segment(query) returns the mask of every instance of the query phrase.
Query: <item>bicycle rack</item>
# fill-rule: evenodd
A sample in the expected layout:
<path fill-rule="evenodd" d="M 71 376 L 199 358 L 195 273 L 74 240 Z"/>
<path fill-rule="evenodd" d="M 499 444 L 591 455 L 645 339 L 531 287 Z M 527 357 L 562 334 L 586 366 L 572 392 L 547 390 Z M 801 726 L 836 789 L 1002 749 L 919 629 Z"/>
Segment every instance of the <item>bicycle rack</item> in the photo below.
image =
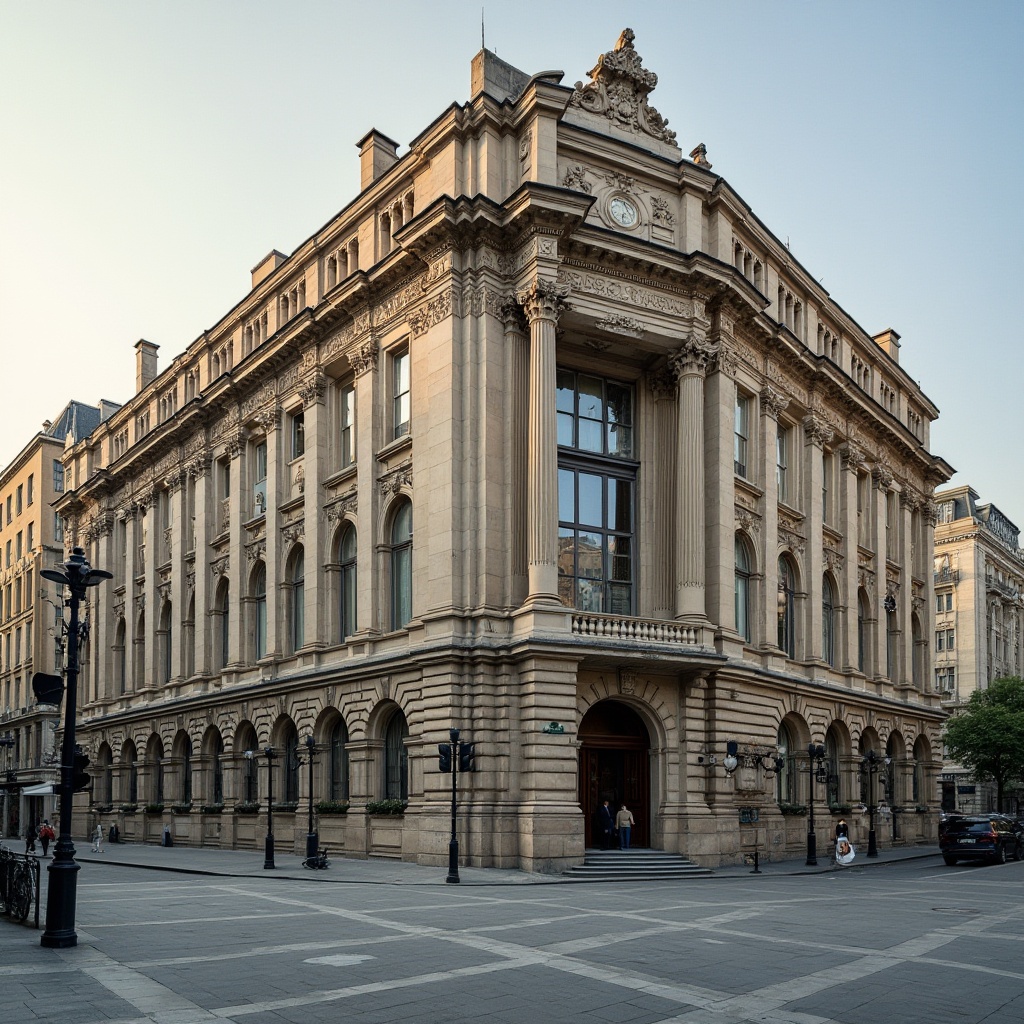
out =
<path fill-rule="evenodd" d="M 38 929 L 40 912 L 40 865 L 38 859 L 27 854 L 18 854 L 0 844 L 0 914 L 7 916 L 19 923 L 26 922 L 34 906 L 34 927 Z"/>

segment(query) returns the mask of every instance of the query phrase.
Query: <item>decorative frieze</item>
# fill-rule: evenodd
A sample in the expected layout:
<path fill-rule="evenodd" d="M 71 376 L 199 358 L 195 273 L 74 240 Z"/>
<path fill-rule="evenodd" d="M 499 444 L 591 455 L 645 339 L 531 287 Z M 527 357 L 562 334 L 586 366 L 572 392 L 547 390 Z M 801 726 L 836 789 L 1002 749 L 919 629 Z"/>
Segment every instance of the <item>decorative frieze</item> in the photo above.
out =
<path fill-rule="evenodd" d="M 399 492 L 403 487 L 411 489 L 413 484 L 412 469 L 412 462 L 407 462 L 379 478 L 379 485 L 382 496 L 386 498 Z"/>
<path fill-rule="evenodd" d="M 575 165 L 567 168 L 563 177 L 562 183 L 564 187 L 590 194 L 592 193 L 593 187 L 587 179 L 587 168 L 582 165 Z"/>
<path fill-rule="evenodd" d="M 820 448 L 831 442 L 834 436 L 834 431 L 830 425 L 817 416 L 809 415 L 803 419 L 805 442 Z"/>
<path fill-rule="evenodd" d="M 600 329 L 638 339 L 643 338 L 645 331 L 645 326 L 643 322 L 634 318 L 620 314 L 611 314 L 596 321 L 595 326 Z"/>
<path fill-rule="evenodd" d="M 558 281 L 568 286 L 574 292 L 606 298 L 617 305 L 626 304 L 642 309 L 687 319 L 692 318 L 695 312 L 693 301 L 644 287 L 609 274 L 575 269 L 563 264 L 558 273 Z"/>
<path fill-rule="evenodd" d="M 351 489 L 325 507 L 325 513 L 329 524 L 338 522 L 348 515 L 354 515 L 358 509 L 358 493 L 356 489 Z"/>
<path fill-rule="evenodd" d="M 210 568 L 211 572 L 214 577 L 220 577 L 224 576 L 228 573 L 230 564 L 228 554 L 221 557 L 210 561 Z"/>

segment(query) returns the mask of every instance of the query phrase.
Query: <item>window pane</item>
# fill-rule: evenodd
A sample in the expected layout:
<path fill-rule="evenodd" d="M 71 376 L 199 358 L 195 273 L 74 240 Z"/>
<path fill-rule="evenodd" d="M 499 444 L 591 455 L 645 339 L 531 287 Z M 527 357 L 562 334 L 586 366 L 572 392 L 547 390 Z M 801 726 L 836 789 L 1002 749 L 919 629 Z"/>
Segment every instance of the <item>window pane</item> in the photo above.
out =
<path fill-rule="evenodd" d="M 580 417 L 597 420 L 603 420 L 603 381 L 599 378 L 580 375 L 578 379 L 579 405 L 578 413 Z"/>
<path fill-rule="evenodd" d="M 560 574 L 573 576 L 575 568 L 575 532 L 572 528 L 560 527 L 558 533 L 558 570 Z"/>
<path fill-rule="evenodd" d="M 569 447 L 574 447 L 574 438 L 573 434 L 574 418 L 570 415 L 560 411 L 557 415 L 557 443 L 562 446 Z"/>
<path fill-rule="evenodd" d="M 603 576 L 603 553 L 600 535 L 580 532 L 577 536 L 577 572 L 579 576 L 589 578 L 598 579 Z"/>
<path fill-rule="evenodd" d="M 601 422 L 580 418 L 578 425 L 579 434 L 577 447 L 582 450 L 600 453 L 604 451 L 603 438 L 603 428 Z"/>
<path fill-rule="evenodd" d="M 559 469 L 558 473 L 559 495 L 559 521 L 576 522 L 575 507 L 575 475 L 571 470 Z"/>
<path fill-rule="evenodd" d="M 575 373 L 560 368 L 557 372 L 556 385 L 556 407 L 558 411 L 568 413 L 572 415 L 575 411 Z"/>
<path fill-rule="evenodd" d="M 620 479 L 609 480 L 608 493 L 608 527 L 621 532 L 632 532 L 632 482 Z"/>
<path fill-rule="evenodd" d="M 631 409 L 631 402 L 632 392 L 631 388 L 615 383 L 609 382 L 607 386 L 608 404 L 608 422 L 629 426 L 632 422 Z"/>
<path fill-rule="evenodd" d="M 598 612 L 603 611 L 603 585 L 599 582 L 581 579 L 577 583 L 577 596 L 576 607 L 583 611 Z"/>
<path fill-rule="evenodd" d="M 604 478 L 593 474 L 585 473 L 578 473 L 579 507 L 578 522 L 583 525 L 600 527 L 604 525 L 603 502 Z"/>
<path fill-rule="evenodd" d="M 623 457 L 630 457 L 632 453 L 632 428 L 628 426 L 619 424 L 611 424 L 608 428 L 608 454 Z"/>

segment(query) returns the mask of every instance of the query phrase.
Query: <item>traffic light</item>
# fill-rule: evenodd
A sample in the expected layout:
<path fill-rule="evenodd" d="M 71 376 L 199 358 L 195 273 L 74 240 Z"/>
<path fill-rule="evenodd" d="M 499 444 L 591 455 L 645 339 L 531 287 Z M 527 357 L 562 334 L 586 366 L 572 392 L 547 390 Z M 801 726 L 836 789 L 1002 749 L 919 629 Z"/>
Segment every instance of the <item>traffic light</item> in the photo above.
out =
<path fill-rule="evenodd" d="M 446 743 L 438 744 L 439 764 L 439 770 L 443 773 L 451 773 L 452 769 L 452 749 L 450 744 Z"/>
<path fill-rule="evenodd" d="M 91 776 L 84 771 L 90 763 L 90 759 L 81 746 L 76 744 L 72 767 L 72 792 L 79 792 L 88 788 L 91 784 Z"/>
<path fill-rule="evenodd" d="M 460 772 L 471 772 L 475 771 L 475 743 L 468 743 L 464 742 L 460 744 L 459 753 L 459 768 Z"/>

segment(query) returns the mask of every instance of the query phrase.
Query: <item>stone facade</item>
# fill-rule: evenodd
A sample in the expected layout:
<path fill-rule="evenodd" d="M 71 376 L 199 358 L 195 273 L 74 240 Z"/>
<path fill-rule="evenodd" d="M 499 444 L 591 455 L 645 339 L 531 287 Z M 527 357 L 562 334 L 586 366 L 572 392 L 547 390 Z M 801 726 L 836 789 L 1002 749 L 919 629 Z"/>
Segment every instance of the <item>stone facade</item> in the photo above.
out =
<path fill-rule="evenodd" d="M 934 573 L 935 588 L 934 685 L 948 711 L 955 714 L 977 689 L 985 689 L 993 680 L 1013 676 L 1024 677 L 1024 553 L 1019 544 L 1019 529 L 994 504 L 980 504 L 977 493 L 967 485 L 940 490 L 935 494 L 938 522 L 935 530 Z M 996 808 L 995 786 L 979 785 L 962 766 L 947 761 L 942 776 L 943 808 L 983 812 Z"/>
<path fill-rule="evenodd" d="M 244 751 L 275 747 L 274 787 L 299 843 L 309 797 L 299 741 L 316 740 L 313 797 L 349 811 L 320 818 L 321 831 L 346 853 L 447 861 L 449 780 L 438 772 L 436 748 L 454 724 L 477 745 L 478 771 L 461 786 L 462 853 L 470 863 L 556 871 L 581 860 L 600 798 L 629 802 L 638 822 L 633 840 L 716 864 L 738 860 L 746 849 L 803 849 L 805 819 L 779 812 L 808 802 L 807 743 L 826 743 L 836 782 L 813 793 L 822 815 L 857 798 L 860 753 L 893 750 L 893 789 L 934 812 L 941 706 L 930 688 L 932 491 L 951 471 L 927 450 L 935 408 L 899 364 L 898 334 L 866 335 L 715 172 L 702 145 L 685 159 L 665 118 L 648 102 L 658 78 L 644 67 L 628 30 L 575 89 L 553 74 L 530 77 L 482 50 L 473 61 L 473 98 L 446 110 L 398 157 L 397 144 L 374 130 L 361 141 L 362 192 L 288 257 L 274 251 L 254 269 L 251 294 L 158 373 L 154 345 L 138 343 L 139 394 L 65 458 L 75 485 L 59 506 L 93 564 L 116 574 L 92 599 L 97 627 L 81 698 L 83 739 L 101 768 L 83 825 L 116 816 L 125 836 L 152 837 L 167 822 L 181 841 L 251 847 L 262 836 L 267 767 Z M 785 746 L 783 772 L 769 779 L 756 755 Z M 726 776 L 720 764 L 728 741 L 738 742 L 740 769 Z M 376 814 L 383 799 L 408 801 L 403 815 Z M 912 835 L 934 834 L 934 813 L 919 814 Z"/>

